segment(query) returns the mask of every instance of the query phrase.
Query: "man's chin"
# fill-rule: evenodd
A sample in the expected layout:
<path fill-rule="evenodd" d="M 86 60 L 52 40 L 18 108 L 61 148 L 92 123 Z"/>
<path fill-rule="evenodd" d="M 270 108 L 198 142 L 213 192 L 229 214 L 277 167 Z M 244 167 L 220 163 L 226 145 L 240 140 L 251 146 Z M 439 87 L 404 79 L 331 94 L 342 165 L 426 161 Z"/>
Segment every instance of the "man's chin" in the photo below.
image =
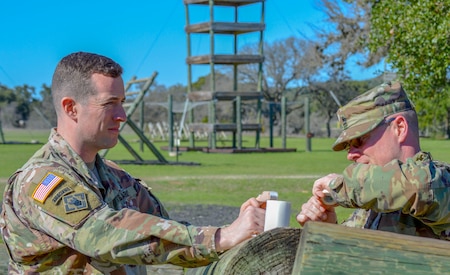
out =
<path fill-rule="evenodd" d="M 105 150 L 107 150 L 112 148 L 116 146 L 118 142 L 117 138 L 116 140 L 112 140 L 108 142 L 105 142 L 102 147 L 104 147 L 100 149 Z"/>

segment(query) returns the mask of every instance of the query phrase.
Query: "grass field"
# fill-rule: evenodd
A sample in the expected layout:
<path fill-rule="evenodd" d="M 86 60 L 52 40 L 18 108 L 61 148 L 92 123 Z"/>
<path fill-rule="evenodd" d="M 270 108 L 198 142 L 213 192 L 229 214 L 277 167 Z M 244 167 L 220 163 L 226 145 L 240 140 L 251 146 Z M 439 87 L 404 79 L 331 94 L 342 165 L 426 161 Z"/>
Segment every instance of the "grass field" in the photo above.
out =
<path fill-rule="evenodd" d="M 287 148 L 296 148 L 297 152 L 283 153 L 264 153 L 222 154 L 195 152 L 182 152 L 177 159 L 181 162 L 193 162 L 201 164 L 196 166 L 176 165 L 120 165 L 133 175 L 145 181 L 162 201 L 171 204 L 215 204 L 233 206 L 238 206 L 249 197 L 256 196 L 261 192 L 267 190 L 278 191 L 280 200 L 289 200 L 292 204 L 291 226 L 298 227 L 295 217 L 301 206 L 311 195 L 311 186 L 315 179 L 332 172 L 339 173 L 349 164 L 345 157 L 345 152 L 333 152 L 330 148 L 335 139 L 319 138 L 312 138 L 312 152 L 305 152 L 305 138 L 287 138 Z M 5 131 L 5 140 L 11 144 L 0 144 L 0 190 L 4 189 L 7 178 L 27 160 L 43 144 L 13 144 L 17 142 L 28 142 L 32 140 L 45 143 L 48 136 L 48 131 L 13 130 Z M 450 162 L 450 140 L 440 140 L 422 139 L 422 150 L 432 152 L 435 159 Z M 133 160 L 131 156 L 120 143 L 107 153 L 107 158 L 114 160 Z M 125 135 L 127 140 L 131 141 L 136 150 L 140 150 L 135 135 Z M 147 160 L 156 159 L 146 147 L 141 156 Z M 351 211 L 347 209 L 339 209 L 338 214 L 341 219 L 346 217 Z M 245 146 L 250 146 L 254 142 L 253 137 L 245 137 Z M 263 137 L 261 141 L 261 147 L 269 147 L 269 139 Z M 156 147 L 167 146 L 167 141 L 154 141 Z M 177 158 L 168 156 L 168 152 L 160 151 L 168 160 L 174 162 Z M 281 140 L 275 139 L 274 147 L 281 147 Z"/>

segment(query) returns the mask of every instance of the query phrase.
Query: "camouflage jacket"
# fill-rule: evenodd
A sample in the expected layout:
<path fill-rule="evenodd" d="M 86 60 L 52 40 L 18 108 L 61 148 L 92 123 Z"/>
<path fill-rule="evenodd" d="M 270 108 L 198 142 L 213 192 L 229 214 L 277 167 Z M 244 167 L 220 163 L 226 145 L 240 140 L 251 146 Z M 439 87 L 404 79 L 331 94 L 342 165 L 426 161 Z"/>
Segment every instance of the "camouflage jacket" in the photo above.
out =
<path fill-rule="evenodd" d="M 405 163 L 395 160 L 384 166 L 379 166 L 363 164 L 353 164 L 346 168 L 343 175 L 330 183 L 335 199 L 341 206 L 351 208 L 360 208 L 347 220 L 342 224 L 353 227 L 366 228 L 419 236 L 450 240 L 450 165 L 441 162 L 433 161 L 429 153 L 419 152 L 413 158 L 409 158 Z"/>
<path fill-rule="evenodd" d="M 3 239 L 10 253 L 9 274 L 100 274 L 109 274 L 114 270 L 124 270 L 123 265 L 143 265 L 168 263 L 188 267 L 205 265 L 219 258 L 214 247 L 216 227 L 197 227 L 170 220 L 166 211 L 158 200 L 145 185 L 112 163 L 101 159 L 98 155 L 95 163 L 98 173 L 96 177 L 81 159 L 54 129 L 47 143 L 31 157 L 29 161 L 10 178 L 5 189 L 0 225 Z"/>

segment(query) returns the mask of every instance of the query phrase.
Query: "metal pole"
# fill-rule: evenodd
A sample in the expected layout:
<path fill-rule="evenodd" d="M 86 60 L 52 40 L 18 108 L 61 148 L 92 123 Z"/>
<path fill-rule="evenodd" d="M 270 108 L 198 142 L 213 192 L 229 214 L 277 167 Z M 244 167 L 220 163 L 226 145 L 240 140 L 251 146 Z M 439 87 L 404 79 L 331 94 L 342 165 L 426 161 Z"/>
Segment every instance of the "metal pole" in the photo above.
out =
<path fill-rule="evenodd" d="M 144 113 L 145 105 L 143 99 L 140 103 L 140 118 L 139 123 L 140 129 L 143 133 L 144 131 Z M 140 151 L 143 152 L 144 150 L 144 143 L 141 139 L 140 141 Z"/>
<path fill-rule="evenodd" d="M 0 135 L 1 143 L 6 143 L 4 136 L 4 134 L 2 128 L 2 123 L 0 119 Z"/>
<path fill-rule="evenodd" d="M 311 152 L 311 139 L 312 137 L 310 135 L 310 107 L 309 98 L 307 95 L 305 98 L 305 126 L 306 144 L 306 150 L 307 152 Z"/>
<path fill-rule="evenodd" d="M 216 131 L 214 128 L 214 124 L 216 124 L 216 103 L 214 99 L 210 101 L 209 119 L 208 123 L 213 124 L 213 129 L 210 134 L 210 143 L 209 147 L 215 149 L 216 147 Z M 215 63 L 211 57 L 210 64 L 210 80 L 211 82 L 210 89 L 212 93 L 216 93 L 215 70 Z M 215 55 L 215 38 L 214 40 L 215 35 L 214 28 L 210 28 L 209 32 L 210 38 L 210 56 Z M 210 21 L 211 27 L 214 22 L 214 0 L 209 0 Z"/>
<path fill-rule="evenodd" d="M 286 124 L 287 123 L 286 116 L 286 97 L 284 96 L 282 96 L 281 101 L 281 118 L 282 136 L 282 148 L 285 149 L 286 149 L 286 139 L 287 135 Z"/>
<path fill-rule="evenodd" d="M 242 97 L 238 96 L 236 98 L 236 123 L 237 141 L 237 147 L 238 149 L 242 149 L 242 127 L 241 108 L 241 98 Z"/>
<path fill-rule="evenodd" d="M 273 104 L 274 104 L 273 102 L 269 102 L 269 132 L 270 140 L 269 138 L 270 144 L 270 148 L 273 148 Z"/>
<path fill-rule="evenodd" d="M 187 69 L 188 69 L 187 73 L 188 77 L 187 92 L 188 94 L 192 92 L 192 66 L 188 61 L 187 63 Z M 187 57 L 191 57 L 192 52 L 191 51 L 191 37 L 189 32 L 186 32 L 187 50 Z M 192 148 L 196 147 L 195 146 L 195 139 L 194 132 L 190 132 L 189 135 L 189 146 Z M 189 9 L 189 5 L 185 3 L 185 6 L 186 26 L 190 25 Z M 189 120 L 189 124 L 195 123 L 194 122 L 194 110 L 193 108 L 189 110 L 189 114 L 188 118 Z M 187 101 L 189 100 L 187 96 Z"/>
<path fill-rule="evenodd" d="M 168 123 L 169 127 L 168 131 L 169 137 L 168 135 L 169 147 L 169 152 L 171 152 L 173 151 L 174 141 L 174 134 L 173 127 L 174 129 L 173 110 L 173 98 L 171 94 L 168 97 Z"/>

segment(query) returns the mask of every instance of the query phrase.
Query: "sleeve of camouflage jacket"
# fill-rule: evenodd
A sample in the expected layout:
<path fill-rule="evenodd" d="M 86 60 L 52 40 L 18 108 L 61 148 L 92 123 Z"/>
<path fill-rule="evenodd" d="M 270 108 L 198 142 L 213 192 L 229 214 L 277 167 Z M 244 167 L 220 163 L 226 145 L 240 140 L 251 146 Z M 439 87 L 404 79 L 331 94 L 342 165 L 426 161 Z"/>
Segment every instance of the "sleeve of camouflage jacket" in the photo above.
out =
<path fill-rule="evenodd" d="M 103 202 L 98 194 L 84 185 L 75 182 L 65 175 L 61 175 L 64 179 L 51 191 L 46 199 L 38 202 L 34 197 L 44 175 L 42 171 L 33 170 L 21 174 L 16 182 L 20 187 L 13 194 L 15 205 L 21 218 L 26 220 L 30 227 L 49 236 L 81 253 L 102 261 L 126 264 L 156 264 L 169 263 L 189 267 L 205 265 L 219 258 L 214 247 L 215 242 L 214 237 L 218 227 L 199 227 L 187 225 L 127 208 L 117 211 L 110 208 Z"/>
<path fill-rule="evenodd" d="M 431 157 L 425 153 L 419 153 L 413 158 L 408 159 L 405 163 L 395 160 L 384 166 L 380 166 L 364 164 L 353 164 L 347 167 L 342 175 L 330 183 L 330 187 L 334 192 L 335 199 L 341 206 L 355 208 L 371 209 L 378 212 L 390 212 L 398 210 L 415 217 L 431 227 L 438 233 L 450 226 L 450 178 L 449 171 L 443 167 L 438 167 L 431 161 Z"/>

